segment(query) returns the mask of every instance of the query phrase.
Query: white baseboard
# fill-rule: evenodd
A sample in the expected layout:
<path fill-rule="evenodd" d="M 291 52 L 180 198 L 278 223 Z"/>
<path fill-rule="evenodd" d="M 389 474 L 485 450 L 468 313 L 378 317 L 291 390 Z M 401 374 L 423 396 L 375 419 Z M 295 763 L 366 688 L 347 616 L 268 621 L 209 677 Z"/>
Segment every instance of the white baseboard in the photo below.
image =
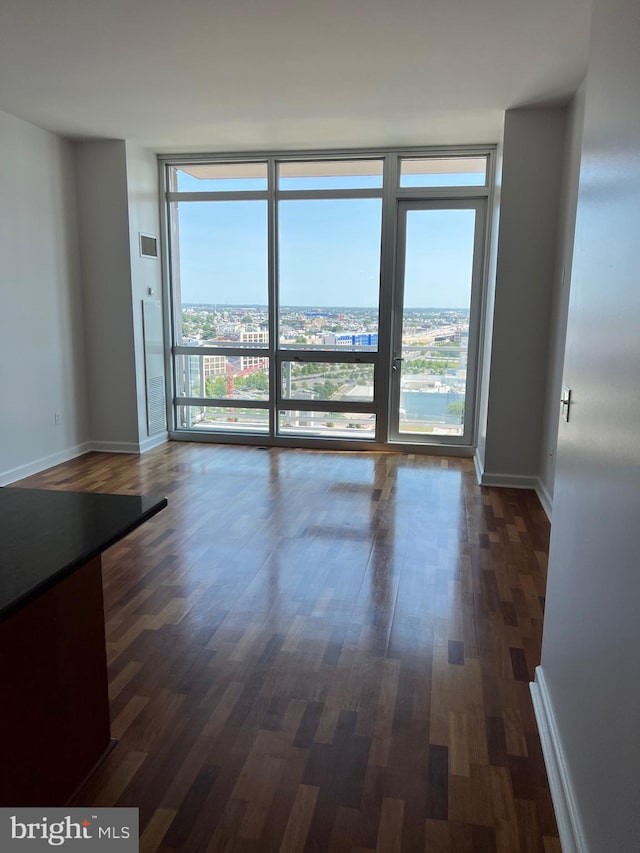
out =
<path fill-rule="evenodd" d="M 4 486 L 68 461 L 77 457 L 83 455 L 93 449 L 91 443 L 87 442 L 41 458 L 6 471 L 0 473 L 0 486 Z"/>
<path fill-rule="evenodd" d="M 550 788 L 563 853 L 588 853 L 568 771 L 561 744 L 553 710 L 542 667 L 538 666 L 535 671 L 535 680 L 530 687 Z"/>
<path fill-rule="evenodd" d="M 168 441 L 168 433 L 165 432 L 144 440 L 140 443 L 126 442 L 86 442 L 8 470 L 0 473 L 0 486 L 4 486 L 35 474 L 39 473 L 92 451 L 99 452 L 134 454 L 142 454 Z"/>
<path fill-rule="evenodd" d="M 137 442 L 122 442 L 94 441 L 90 443 L 90 449 L 96 452 L 135 454 L 142 454 L 168 441 L 168 432 L 164 432 Z"/>
<path fill-rule="evenodd" d="M 165 432 L 149 437 L 139 443 L 139 453 L 144 453 L 167 442 L 169 439 L 168 432 Z"/>
<path fill-rule="evenodd" d="M 552 519 L 552 506 L 553 502 L 550 494 L 540 479 L 541 478 L 537 478 L 537 483 L 535 489 L 536 493 L 550 523 Z"/>
<path fill-rule="evenodd" d="M 488 473 L 483 470 L 479 484 L 483 486 L 529 489 L 535 491 L 538 483 L 538 476 L 517 475 L 498 473 Z"/>
<path fill-rule="evenodd" d="M 473 458 L 477 481 L 480 486 L 529 489 L 535 491 L 547 517 L 551 522 L 552 508 L 552 498 L 539 477 L 505 474 L 493 474 L 485 472 L 477 452 Z"/>
<path fill-rule="evenodd" d="M 90 450 L 97 452 L 114 453 L 135 454 L 140 454 L 140 444 L 136 442 L 91 441 L 90 444 Z"/>
<path fill-rule="evenodd" d="M 91 450 L 98 452 L 114 453 L 135 454 L 142 454 L 168 441 L 168 433 L 164 433 L 145 439 L 139 443 L 133 442 L 91 442 Z"/>

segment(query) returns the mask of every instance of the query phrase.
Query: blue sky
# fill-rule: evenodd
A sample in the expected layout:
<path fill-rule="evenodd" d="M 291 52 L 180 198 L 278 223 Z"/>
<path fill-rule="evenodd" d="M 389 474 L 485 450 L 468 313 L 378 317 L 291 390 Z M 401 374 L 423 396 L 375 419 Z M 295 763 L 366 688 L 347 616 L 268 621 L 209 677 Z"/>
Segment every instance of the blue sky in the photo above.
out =
<path fill-rule="evenodd" d="M 279 229 L 280 301 L 283 306 L 317 306 L 378 307 L 381 199 L 337 200 L 284 200 L 279 203 Z M 267 304 L 267 201 L 237 201 L 180 202 L 179 207 L 180 237 L 180 275 L 183 303 Z M 474 212 L 462 210 L 432 211 L 409 211 L 405 307 L 468 308 Z"/>
<path fill-rule="evenodd" d="M 404 308 L 434 307 L 469 308 L 475 220 L 475 210 L 451 209 L 447 210 L 408 210 L 405 269 Z"/>

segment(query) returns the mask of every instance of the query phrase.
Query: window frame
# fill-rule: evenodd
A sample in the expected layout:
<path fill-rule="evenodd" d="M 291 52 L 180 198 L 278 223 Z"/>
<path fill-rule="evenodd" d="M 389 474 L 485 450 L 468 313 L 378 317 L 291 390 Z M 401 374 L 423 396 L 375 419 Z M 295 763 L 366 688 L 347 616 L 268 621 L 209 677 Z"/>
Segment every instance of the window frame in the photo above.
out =
<path fill-rule="evenodd" d="M 487 243 L 490 232 L 496 145 L 324 151 L 256 152 L 203 155 L 163 155 L 158 158 L 160 176 L 166 340 L 167 411 L 170 437 L 176 439 L 341 449 L 402 449 L 414 452 L 448 452 L 458 455 L 472 455 L 477 437 L 479 385 L 485 319 Z M 243 407 L 269 409 L 269 433 L 263 434 L 233 432 L 212 434 L 178 428 L 176 421 L 177 406 L 187 404 L 186 398 L 176 398 L 175 356 L 182 354 L 201 355 L 247 355 L 247 347 L 184 347 L 175 343 L 178 305 L 173 305 L 173 255 L 170 208 L 174 201 L 267 200 L 268 290 L 269 344 L 250 353 L 268 359 L 270 380 L 269 399 L 262 401 L 236 401 Z M 398 441 L 393 437 L 390 422 L 394 294 L 397 273 L 396 248 L 399 201 L 486 199 L 482 281 L 477 284 L 477 327 L 474 331 L 475 349 L 475 403 L 468 443 Z M 378 316 L 378 351 L 374 352 L 316 349 L 283 348 L 279 341 L 278 256 L 278 201 L 294 199 L 337 199 L 342 198 L 382 198 L 382 211 Z M 282 397 L 282 365 L 294 356 L 297 361 L 339 363 L 360 361 L 372 365 L 374 370 L 374 403 L 358 403 L 357 412 L 376 414 L 376 438 L 363 440 L 326 437 L 292 437 L 278 434 L 279 411 L 293 408 Z M 278 167 L 281 162 L 383 160 L 383 187 L 375 189 L 325 189 L 307 190 L 278 188 Z M 190 164 L 234 164 L 267 162 L 267 190 L 180 192 L 171 187 L 172 168 Z M 401 159 L 456 158 L 487 157 L 486 183 L 482 186 L 400 187 L 400 169 Z M 327 411 L 327 401 L 295 400 L 297 411 Z M 230 399 L 188 398 L 188 404 L 206 406 L 228 406 Z M 331 400 L 332 411 L 354 411 L 353 403 Z"/>

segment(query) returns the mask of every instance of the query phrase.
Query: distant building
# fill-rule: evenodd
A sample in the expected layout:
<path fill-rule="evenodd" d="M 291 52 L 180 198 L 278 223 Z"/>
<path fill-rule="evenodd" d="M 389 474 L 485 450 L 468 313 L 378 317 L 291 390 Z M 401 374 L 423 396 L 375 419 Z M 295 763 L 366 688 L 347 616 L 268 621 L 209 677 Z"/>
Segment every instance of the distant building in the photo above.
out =
<path fill-rule="evenodd" d="M 240 334 L 240 343 L 268 344 L 268 330 L 254 331 L 247 331 L 243 330 Z M 242 356 L 240 360 L 240 370 L 243 371 L 247 369 L 264 363 L 265 359 L 264 355 L 258 356 Z"/>
<path fill-rule="evenodd" d="M 240 341 L 243 343 L 268 343 L 268 330 L 250 331 L 242 330 L 240 334 Z"/>
<path fill-rule="evenodd" d="M 461 375 L 466 375 L 467 364 L 468 360 L 469 334 L 469 329 L 467 327 L 462 329 L 460 337 L 460 350 L 459 371 Z"/>
<path fill-rule="evenodd" d="M 337 334 L 331 333 L 323 336 L 323 345 L 334 345 L 347 347 L 352 346 L 377 346 L 378 342 L 378 333 L 345 333 Z"/>
<path fill-rule="evenodd" d="M 226 375 L 226 366 L 227 360 L 225 356 L 215 355 L 208 355 L 202 357 L 203 367 L 203 374 L 205 379 L 209 377 L 215 378 L 216 377 Z"/>

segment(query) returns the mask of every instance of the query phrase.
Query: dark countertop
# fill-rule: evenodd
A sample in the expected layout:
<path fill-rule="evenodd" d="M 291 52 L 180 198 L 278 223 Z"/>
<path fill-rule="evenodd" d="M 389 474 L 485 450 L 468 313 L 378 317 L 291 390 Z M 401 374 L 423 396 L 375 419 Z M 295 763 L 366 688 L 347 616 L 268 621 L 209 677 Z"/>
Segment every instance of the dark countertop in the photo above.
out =
<path fill-rule="evenodd" d="M 168 505 L 166 498 L 153 496 L 137 496 L 40 490 L 0 487 L 0 620 L 8 617 L 83 564 L 101 553 Z"/>

